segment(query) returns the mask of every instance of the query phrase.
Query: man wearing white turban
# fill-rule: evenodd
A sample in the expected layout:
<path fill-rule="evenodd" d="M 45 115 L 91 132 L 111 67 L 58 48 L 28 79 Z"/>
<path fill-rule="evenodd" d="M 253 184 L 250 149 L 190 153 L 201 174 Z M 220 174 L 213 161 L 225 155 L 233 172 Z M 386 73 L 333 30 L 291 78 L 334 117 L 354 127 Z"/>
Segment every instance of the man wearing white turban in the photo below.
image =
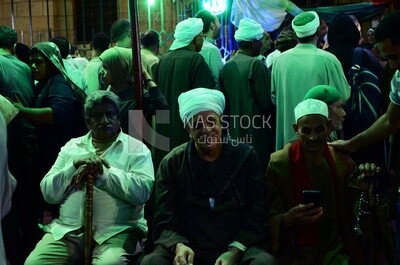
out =
<path fill-rule="evenodd" d="M 162 56 L 156 69 L 155 74 L 155 80 L 165 97 L 170 107 L 169 120 L 169 124 L 157 124 L 157 131 L 159 135 L 156 139 L 155 166 L 157 167 L 162 158 L 173 148 L 187 141 L 188 137 L 183 129 L 183 125 L 180 119 L 177 103 L 177 98 L 181 93 L 197 87 L 214 88 L 215 84 L 211 71 L 204 59 L 199 53 L 203 44 L 203 21 L 199 18 L 189 18 L 178 23 L 176 27 L 174 35 L 175 39 L 171 47 L 169 52 Z M 165 137 L 170 137 L 169 142 L 165 144 Z"/>
<path fill-rule="evenodd" d="M 318 14 L 312 10 L 298 14 L 292 21 L 292 26 L 299 42 L 294 48 L 290 49 L 283 53 L 275 59 L 272 69 L 272 80 L 271 84 L 272 96 L 272 100 L 276 106 L 277 110 L 276 119 L 276 150 L 281 149 L 286 143 L 295 138 L 295 134 L 291 125 L 295 122 L 294 113 L 288 110 L 293 109 L 302 100 L 309 89 L 317 85 L 328 85 L 337 89 L 340 94 L 341 99 L 345 102 L 350 96 L 350 89 L 340 63 L 337 58 L 330 53 L 317 48 L 319 20 Z"/>
<path fill-rule="evenodd" d="M 365 225 L 374 223 L 379 206 L 365 203 L 371 201 L 369 192 L 371 180 L 366 180 L 363 176 L 373 176 L 381 170 L 373 164 L 359 165 L 358 169 L 350 157 L 342 153 L 337 152 L 326 144 L 332 123 L 328 118 L 328 106 L 322 101 L 315 99 L 306 99 L 298 104 L 294 111 L 295 121 L 292 127 L 298 138 L 295 142 L 289 143 L 282 149 L 272 153 L 266 176 L 267 198 L 267 225 L 271 231 L 273 251 L 277 256 L 281 264 L 309 264 L 332 265 L 364 264 L 361 250 L 357 236 L 356 231 L 367 234 L 374 229 L 370 226 Z M 355 198 L 360 197 L 358 204 L 346 198 Z M 307 200 L 307 194 L 319 195 Z M 354 222 L 356 219 L 355 212 L 359 214 L 356 226 Z M 361 215 L 369 210 L 369 214 Z M 388 263 L 373 263 L 377 264 L 390 264 Z"/>
<path fill-rule="evenodd" d="M 265 184 L 256 153 L 252 147 L 244 143 L 240 143 L 224 137 L 221 132 L 224 122 L 222 114 L 225 106 L 225 99 L 220 91 L 203 88 L 196 88 L 180 95 L 178 99 L 180 115 L 191 138 L 190 141 L 175 148 L 162 160 L 157 174 L 154 227 L 155 250 L 142 260 L 141 265 L 152 265 L 191 264 L 201 265 L 218 264 L 260 264 L 275 265 L 278 261 L 267 252 L 268 242 L 264 223 L 265 219 Z"/>
<path fill-rule="evenodd" d="M 273 122 L 269 118 L 274 115 L 274 107 L 271 101 L 270 80 L 270 72 L 264 63 L 258 59 L 262 45 L 262 40 L 264 31 L 260 24 L 251 19 L 245 18 L 240 20 L 239 27 L 235 33 L 235 38 L 238 43 L 239 49 L 236 55 L 227 62 L 221 70 L 220 79 L 220 87 L 227 100 L 227 112 L 230 118 L 229 134 L 234 139 L 245 137 L 251 137 L 253 145 L 259 157 L 262 167 L 262 171 L 265 172 L 268 162 L 270 153 L 274 151 L 274 137 Z"/>

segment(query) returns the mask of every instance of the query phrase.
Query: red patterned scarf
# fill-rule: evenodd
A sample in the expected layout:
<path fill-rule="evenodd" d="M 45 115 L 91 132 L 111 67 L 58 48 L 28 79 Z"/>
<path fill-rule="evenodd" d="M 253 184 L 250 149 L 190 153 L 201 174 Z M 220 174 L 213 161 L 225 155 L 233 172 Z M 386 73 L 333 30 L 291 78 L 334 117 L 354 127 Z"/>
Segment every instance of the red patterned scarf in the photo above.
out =
<path fill-rule="evenodd" d="M 297 142 L 291 146 L 289 153 L 290 160 L 292 171 L 294 178 L 294 186 L 295 188 L 294 193 L 295 205 L 302 203 L 302 191 L 305 190 L 313 189 L 310 176 L 309 177 L 307 165 L 300 141 Z M 302 224 L 295 227 L 295 241 L 298 246 L 314 246 L 318 244 L 318 238 L 317 227 L 316 223 L 312 223 L 308 224 Z M 335 195 L 337 188 L 337 183 L 336 166 L 334 160 L 327 144 L 324 145 L 323 154 L 324 158 L 327 160 L 328 166 L 331 173 L 332 181 L 335 191 Z"/>

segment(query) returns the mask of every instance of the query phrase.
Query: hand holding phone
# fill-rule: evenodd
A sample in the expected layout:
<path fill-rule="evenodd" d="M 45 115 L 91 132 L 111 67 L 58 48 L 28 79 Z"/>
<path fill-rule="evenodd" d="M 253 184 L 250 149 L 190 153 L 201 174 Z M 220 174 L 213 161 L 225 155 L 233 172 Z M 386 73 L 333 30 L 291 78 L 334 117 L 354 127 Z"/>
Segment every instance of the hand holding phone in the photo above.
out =
<path fill-rule="evenodd" d="M 302 204 L 306 205 L 304 204 L 314 203 L 314 207 L 321 207 L 322 205 L 322 195 L 320 190 L 303 190 L 302 199 Z"/>

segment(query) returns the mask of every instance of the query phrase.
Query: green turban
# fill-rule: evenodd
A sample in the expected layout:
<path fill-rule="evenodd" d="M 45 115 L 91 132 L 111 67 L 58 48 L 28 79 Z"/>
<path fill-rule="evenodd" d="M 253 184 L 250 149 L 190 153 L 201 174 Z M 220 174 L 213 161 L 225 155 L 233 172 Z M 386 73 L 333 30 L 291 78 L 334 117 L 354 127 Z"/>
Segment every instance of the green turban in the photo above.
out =
<path fill-rule="evenodd" d="M 326 85 L 317 85 L 309 90 L 306 94 L 304 98 L 305 99 L 317 99 L 322 101 L 329 105 L 341 99 L 341 97 L 339 91 L 333 87 Z"/>

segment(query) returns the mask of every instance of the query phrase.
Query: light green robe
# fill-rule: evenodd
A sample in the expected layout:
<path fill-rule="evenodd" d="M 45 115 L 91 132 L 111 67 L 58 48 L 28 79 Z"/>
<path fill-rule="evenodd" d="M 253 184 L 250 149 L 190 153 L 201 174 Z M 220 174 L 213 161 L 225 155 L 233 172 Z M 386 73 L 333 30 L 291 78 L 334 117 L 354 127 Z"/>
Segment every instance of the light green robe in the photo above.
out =
<path fill-rule="evenodd" d="M 274 62 L 272 69 L 271 94 L 273 103 L 276 104 L 277 110 L 276 139 L 275 150 L 279 150 L 287 143 L 296 136 L 292 126 L 295 123 L 294 110 L 297 104 L 302 101 L 307 91 L 317 85 L 328 85 L 334 87 L 340 92 L 341 98 L 345 101 L 350 97 L 350 88 L 345 77 L 341 64 L 333 54 L 319 49 L 314 44 L 298 44 L 297 46 L 279 55 Z"/>

